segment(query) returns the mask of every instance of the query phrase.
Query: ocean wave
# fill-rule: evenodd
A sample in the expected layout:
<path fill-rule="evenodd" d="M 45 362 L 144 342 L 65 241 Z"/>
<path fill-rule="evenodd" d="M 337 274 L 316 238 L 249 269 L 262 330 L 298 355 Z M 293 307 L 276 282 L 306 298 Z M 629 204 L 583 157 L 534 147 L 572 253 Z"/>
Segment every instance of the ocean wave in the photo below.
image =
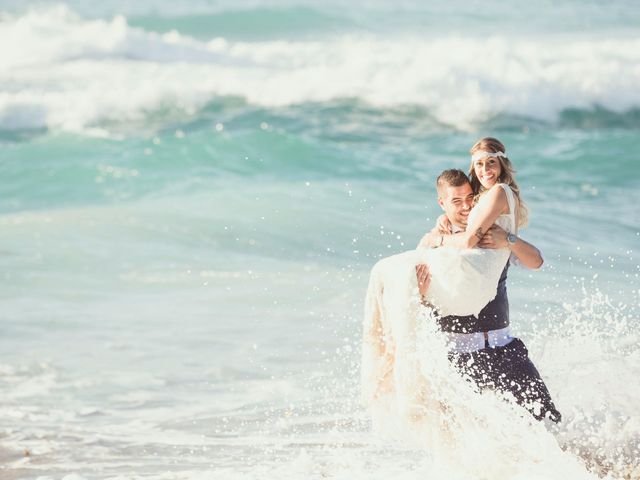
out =
<path fill-rule="evenodd" d="M 141 121 L 162 110 L 192 116 L 214 99 L 227 96 L 240 97 L 250 104 L 272 108 L 315 102 L 329 102 L 348 98 L 381 108 L 414 105 L 427 109 L 437 122 L 463 130 L 505 114 L 555 122 L 564 111 L 590 111 L 596 106 L 603 111 L 626 115 L 640 106 L 640 38 L 625 36 L 608 40 L 502 36 L 476 38 L 448 35 L 439 37 L 360 34 L 337 34 L 319 41 L 305 40 L 233 41 L 219 37 L 204 42 L 172 30 L 162 34 L 131 26 L 123 15 L 107 20 L 87 20 L 63 6 L 3 17 L 0 41 L 5 47 L 0 55 L 0 130 L 42 129 L 85 130 L 92 127 Z"/>
<path fill-rule="evenodd" d="M 139 16 L 129 18 L 130 24 L 148 31 L 163 32 L 174 30 L 198 38 L 209 38 L 219 36 L 227 38 L 256 39 L 275 38 L 285 34 L 292 37 L 297 37 L 321 34 L 327 31 L 344 31 L 357 25 L 353 20 L 306 6 L 291 5 L 287 8 L 279 7 L 275 6 L 256 6 L 252 8 L 237 8 L 226 10 L 182 13 L 175 15 L 158 15 L 152 12 Z"/>

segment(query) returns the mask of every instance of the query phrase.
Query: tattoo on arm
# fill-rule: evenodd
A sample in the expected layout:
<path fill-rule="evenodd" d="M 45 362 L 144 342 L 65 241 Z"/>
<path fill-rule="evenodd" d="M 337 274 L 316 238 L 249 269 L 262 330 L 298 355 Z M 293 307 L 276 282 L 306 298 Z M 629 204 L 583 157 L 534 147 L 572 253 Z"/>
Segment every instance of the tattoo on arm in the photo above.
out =
<path fill-rule="evenodd" d="M 484 235 L 484 234 L 481 227 L 480 227 L 476 230 L 475 235 L 480 241 Z"/>

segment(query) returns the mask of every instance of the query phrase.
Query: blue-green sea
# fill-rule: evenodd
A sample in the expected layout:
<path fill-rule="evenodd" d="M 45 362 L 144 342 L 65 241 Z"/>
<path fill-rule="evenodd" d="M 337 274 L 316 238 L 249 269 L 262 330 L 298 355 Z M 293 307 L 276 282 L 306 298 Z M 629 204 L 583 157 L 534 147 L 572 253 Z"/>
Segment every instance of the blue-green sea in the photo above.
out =
<path fill-rule="evenodd" d="M 351 3 L 292 0 L 84 1 L 37 2 L 0 0 L 0 477 L 11 479 L 286 479 L 479 478 L 441 463 L 434 453 L 383 441 L 370 432 L 369 419 L 359 400 L 361 323 L 369 270 L 379 258 L 413 248 L 442 212 L 436 201 L 434 180 L 444 168 L 469 168 L 469 148 L 482 136 L 496 136 L 505 144 L 531 217 L 521 236 L 541 249 L 546 262 L 540 271 L 510 268 L 508 283 L 512 329 L 524 340 L 565 419 L 551 440 L 532 437 L 531 448 L 549 440 L 589 478 L 640 479 L 640 414 L 638 407 L 640 364 L 640 8 L 635 1 L 513 1 L 461 2 L 357 0 Z M 542 461 L 535 472 L 518 469 L 531 460 L 504 455 L 504 479 L 566 478 L 564 466 Z"/>

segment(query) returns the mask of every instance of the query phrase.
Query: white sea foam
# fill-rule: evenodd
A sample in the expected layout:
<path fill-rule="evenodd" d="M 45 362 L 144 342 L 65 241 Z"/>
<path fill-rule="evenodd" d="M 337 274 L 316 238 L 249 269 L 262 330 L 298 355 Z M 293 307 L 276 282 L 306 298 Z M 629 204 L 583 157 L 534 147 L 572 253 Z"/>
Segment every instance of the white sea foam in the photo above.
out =
<path fill-rule="evenodd" d="M 634 381 L 640 367 L 638 350 L 633 348 L 638 335 L 616 330 L 621 314 L 598 295 L 585 294 L 556 319 L 553 330 L 538 332 L 538 338 L 525 339 L 565 419 L 554 436 L 489 397 L 460 396 L 452 401 L 459 405 L 466 401 L 479 414 L 458 425 L 463 456 L 453 465 L 429 450 L 412 449 L 374 436 L 369 432 L 361 410 L 356 407 L 346 368 L 358 355 L 359 343 L 332 353 L 344 320 L 326 316 L 322 330 L 315 334 L 313 321 L 296 329 L 301 319 L 296 315 L 287 328 L 274 328 L 273 320 L 262 318 L 258 323 L 233 325 L 238 339 L 211 345 L 223 335 L 215 327 L 215 314 L 193 318 L 193 303 L 172 288 L 153 298 L 159 312 L 174 303 L 188 307 L 173 321 L 161 321 L 128 301 L 119 300 L 112 312 L 106 304 L 91 302 L 80 316 L 91 320 L 75 327 L 77 334 L 66 341 L 82 337 L 87 350 L 80 353 L 81 362 L 64 360 L 71 344 L 61 343 L 65 337 L 52 332 L 33 349 L 41 357 L 54 357 L 54 364 L 26 365 L 7 359 L 0 366 L 0 386 L 8 393 L 0 404 L 0 412 L 5 423 L 3 445 L 31 451 L 34 464 L 29 468 L 56 473 L 54 479 L 69 473 L 98 478 L 93 467 L 102 467 L 99 478 L 114 478 L 123 468 L 149 478 L 436 478 L 572 479 L 593 478 L 581 464 L 610 473 L 611 479 L 638 478 L 624 473 L 637 469 L 639 425 L 635 400 L 639 390 Z M 440 362 L 426 362 L 431 378 L 446 373 Z M 129 340 L 134 348 L 112 352 L 110 344 Z M 317 287 L 330 290 L 331 279 L 315 275 Z M 327 345 L 328 357 L 321 357 L 310 345 Z M 176 334 L 174 323 L 201 334 Z M 167 463 L 183 469 L 172 477 L 165 473 Z M 27 324 L 40 315 L 37 311 L 21 315 Z M 10 469 L 26 468 L 23 458 L 8 465 Z M 140 327 L 147 334 L 139 336 L 126 330 Z M 264 377 L 251 379 L 249 372 L 253 369 Z M 286 341 L 287 331 L 294 332 L 295 341 Z M 146 354 L 147 359 L 134 356 L 134 349 Z M 243 285 L 239 282 L 226 284 L 234 289 Z M 273 335 L 274 345 L 267 345 L 268 335 Z M 423 358 L 434 360 L 428 348 Z M 556 339 L 555 328 L 565 333 Z M 212 303 L 207 310 L 220 311 Z M 136 322 L 124 321 L 130 314 Z M 313 366 L 303 367 L 306 358 Z M 101 334 L 92 334 L 99 325 Z M 258 291 L 245 285 L 246 291 Z"/>
<path fill-rule="evenodd" d="M 228 41 L 222 38 L 200 41 L 173 31 L 161 35 L 129 26 L 123 15 L 107 20 L 84 20 L 64 6 L 4 18 L 0 32 L 0 87 L 0 129 L 45 128 L 83 130 L 100 124 L 144 119 L 149 112 L 170 109 L 190 114 L 218 96 L 239 96 L 256 105 L 275 106 L 353 98 L 381 107 L 409 104 L 427 107 L 439 121 L 463 128 L 503 112 L 550 120 L 565 108 L 587 109 L 597 104 L 616 112 L 640 106 L 640 39 L 625 36 L 607 38 L 517 37 L 497 34 L 492 37 L 442 37 L 359 34 L 336 35 L 316 41 L 272 41 L 252 42 Z"/>

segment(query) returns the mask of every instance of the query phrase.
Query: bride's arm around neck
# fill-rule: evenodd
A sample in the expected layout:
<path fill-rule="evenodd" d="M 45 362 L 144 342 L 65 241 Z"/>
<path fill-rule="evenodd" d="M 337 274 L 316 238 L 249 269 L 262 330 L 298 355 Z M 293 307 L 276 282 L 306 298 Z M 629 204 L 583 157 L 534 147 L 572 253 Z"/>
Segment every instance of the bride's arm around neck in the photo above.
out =
<path fill-rule="evenodd" d="M 482 237 L 496 221 L 498 217 L 509 209 L 507 197 L 505 191 L 500 185 L 497 184 L 483 194 L 481 201 L 473 208 L 478 210 L 475 212 L 473 221 L 467 227 L 466 231 L 451 235 L 445 236 L 441 241 L 442 246 L 446 246 L 458 248 L 471 248 L 475 247 Z"/>

